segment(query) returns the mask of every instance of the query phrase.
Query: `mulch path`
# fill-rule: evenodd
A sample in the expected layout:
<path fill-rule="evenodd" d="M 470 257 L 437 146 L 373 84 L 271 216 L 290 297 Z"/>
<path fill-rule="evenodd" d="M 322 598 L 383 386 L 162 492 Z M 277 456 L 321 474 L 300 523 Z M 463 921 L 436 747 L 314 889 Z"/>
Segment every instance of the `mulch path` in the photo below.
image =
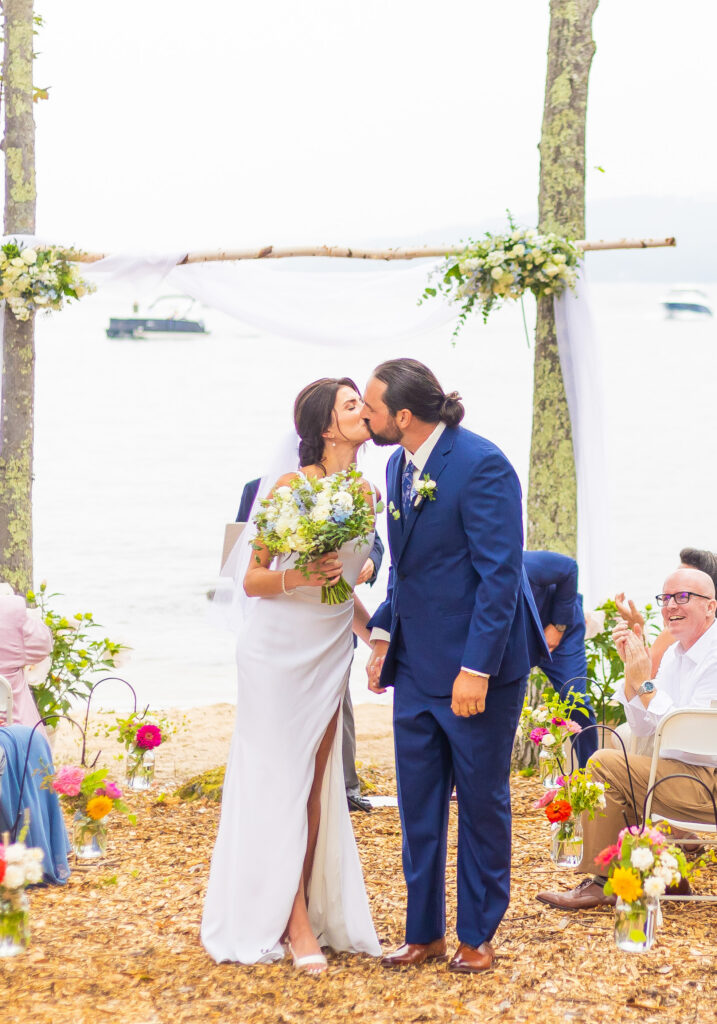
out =
<path fill-rule="evenodd" d="M 498 955 L 494 969 L 483 977 L 451 975 L 442 963 L 389 972 L 368 956 L 332 955 L 328 974 L 316 980 L 295 972 L 289 962 L 266 966 L 215 965 L 203 951 L 198 936 L 203 897 L 219 812 L 217 804 L 136 796 L 137 826 L 120 819 L 111 825 L 108 859 L 99 865 L 75 869 L 67 887 L 31 890 L 33 943 L 25 956 L 0 962 L 5 1018 L 19 1024 L 138 1024 L 211 1021 L 241 1024 L 264 1022 L 364 1021 L 374 1023 L 462 1020 L 468 1022 L 602 1022 L 608 1020 L 695 1024 L 714 1019 L 717 970 L 714 939 L 715 906 L 665 903 L 664 922 L 652 951 L 642 956 L 617 952 L 612 941 L 612 913 L 606 909 L 567 915 L 542 906 L 533 899 L 538 889 L 569 887 L 573 874 L 556 870 L 548 859 L 548 825 L 529 806 L 540 790 L 534 779 L 513 779 L 514 811 L 513 901 L 495 940 Z M 405 899 L 400 859 L 400 826 L 396 808 L 381 808 L 368 815 L 352 815 L 379 938 L 385 949 L 402 942 Z M 455 874 L 449 867 L 448 890 L 449 946 L 455 943 Z M 396 791 L 391 776 L 374 770 L 370 775 L 380 792 Z M 449 864 L 455 864 L 456 808 L 451 813 Z"/>

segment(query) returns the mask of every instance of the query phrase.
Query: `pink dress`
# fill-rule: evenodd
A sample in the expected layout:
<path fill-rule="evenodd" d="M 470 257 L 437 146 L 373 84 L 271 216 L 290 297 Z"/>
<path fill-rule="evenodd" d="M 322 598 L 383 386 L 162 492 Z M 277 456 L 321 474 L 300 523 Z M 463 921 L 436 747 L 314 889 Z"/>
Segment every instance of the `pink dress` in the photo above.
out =
<path fill-rule="evenodd" d="M 33 697 L 24 677 L 24 666 L 35 664 L 51 652 L 53 645 L 52 633 L 44 623 L 29 614 L 22 597 L 13 595 L 0 595 L 0 675 L 4 676 L 11 685 L 13 696 L 13 723 L 33 727 L 40 719 Z"/>

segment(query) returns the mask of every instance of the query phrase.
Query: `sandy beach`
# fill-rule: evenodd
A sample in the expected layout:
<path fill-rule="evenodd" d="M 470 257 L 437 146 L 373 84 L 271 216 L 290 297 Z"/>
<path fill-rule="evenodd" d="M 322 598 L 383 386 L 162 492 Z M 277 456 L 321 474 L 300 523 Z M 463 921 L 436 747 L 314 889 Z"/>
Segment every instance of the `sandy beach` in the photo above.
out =
<path fill-rule="evenodd" d="M 158 750 L 155 779 L 161 790 L 169 791 L 201 772 L 226 763 L 234 724 L 235 705 L 225 703 L 184 710 L 171 710 L 162 712 L 176 730 Z M 392 708 L 384 705 L 357 705 L 355 709 L 357 744 L 357 763 L 362 767 L 393 771 L 393 738 L 391 720 Z M 124 772 L 121 759 L 125 751 L 113 734 L 107 735 L 107 730 L 117 718 L 113 712 L 101 710 L 91 713 L 87 733 L 87 762 L 91 763 L 99 752 L 98 764 L 108 767 L 121 783 Z M 55 765 L 78 763 L 81 751 L 81 733 L 66 720 L 59 727 L 54 748 Z"/>

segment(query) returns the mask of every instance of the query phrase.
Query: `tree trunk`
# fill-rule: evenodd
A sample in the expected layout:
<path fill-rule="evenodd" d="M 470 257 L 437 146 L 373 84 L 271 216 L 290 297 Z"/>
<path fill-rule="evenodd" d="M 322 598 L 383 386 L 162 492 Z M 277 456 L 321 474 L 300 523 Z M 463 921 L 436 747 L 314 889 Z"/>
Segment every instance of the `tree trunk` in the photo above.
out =
<path fill-rule="evenodd" d="M 539 227 L 575 239 L 583 238 L 585 233 L 585 128 L 589 72 L 595 48 L 590 25 L 599 0 L 551 0 L 547 75 L 540 152 Z M 577 552 L 577 502 L 575 468 L 571 427 L 558 352 L 552 295 L 538 301 L 534 367 L 533 415 L 528 494 L 528 527 L 527 546 L 531 549 L 550 549 L 575 557 Z"/>
<path fill-rule="evenodd" d="M 34 391 L 34 316 L 25 322 L 17 321 L 6 305 L 3 316 L 2 397 L 0 404 L 0 577 L 22 593 L 32 585 L 32 479 Z M 4 230 L 6 235 L 33 234 L 35 230 L 35 135 L 32 76 L 33 54 L 33 0 L 4 0 L 4 47 L 3 84 L 5 131 L 2 147 L 5 154 L 5 189 Z"/>

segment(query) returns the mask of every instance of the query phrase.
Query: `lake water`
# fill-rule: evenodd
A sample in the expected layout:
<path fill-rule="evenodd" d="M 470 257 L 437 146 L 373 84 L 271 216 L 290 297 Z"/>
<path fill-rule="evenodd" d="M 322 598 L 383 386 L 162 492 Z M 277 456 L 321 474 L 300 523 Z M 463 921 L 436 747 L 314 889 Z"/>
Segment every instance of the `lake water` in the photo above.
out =
<path fill-rule="evenodd" d="M 172 340 L 109 341 L 104 332 L 109 316 L 128 312 L 126 301 L 105 291 L 38 323 L 35 488 L 35 579 L 64 594 L 56 603 L 68 612 L 91 610 L 110 636 L 133 646 L 132 658 L 123 670 L 143 699 L 159 706 L 185 706 L 234 700 L 233 639 L 206 622 L 206 593 L 215 583 L 225 522 L 234 518 L 244 482 L 262 473 L 278 430 L 289 426 L 293 399 L 302 385 L 322 375 L 352 375 L 361 386 L 379 360 L 409 354 L 431 365 L 446 390 L 460 389 L 467 409 L 465 424 L 497 442 L 512 460 L 527 491 L 533 352 L 527 348 L 519 308 L 504 309 L 486 326 L 472 322 L 452 345 L 450 327 L 399 347 L 329 348 L 259 334 L 212 310 L 203 311 L 210 335 Z M 658 304 L 664 285 L 594 285 L 593 302 L 604 375 L 605 429 L 609 459 L 611 551 L 605 552 L 612 589 L 625 589 L 641 603 L 656 593 L 683 545 L 717 548 L 714 415 L 717 360 L 716 321 L 666 321 Z M 382 487 L 385 450 L 367 448 L 364 471 Z M 367 694 L 359 655 L 351 683 L 355 700 L 376 699 Z M 361 595 L 371 609 L 380 601 L 383 580 Z M 108 683 L 103 703 L 120 705 L 121 699 Z"/>

